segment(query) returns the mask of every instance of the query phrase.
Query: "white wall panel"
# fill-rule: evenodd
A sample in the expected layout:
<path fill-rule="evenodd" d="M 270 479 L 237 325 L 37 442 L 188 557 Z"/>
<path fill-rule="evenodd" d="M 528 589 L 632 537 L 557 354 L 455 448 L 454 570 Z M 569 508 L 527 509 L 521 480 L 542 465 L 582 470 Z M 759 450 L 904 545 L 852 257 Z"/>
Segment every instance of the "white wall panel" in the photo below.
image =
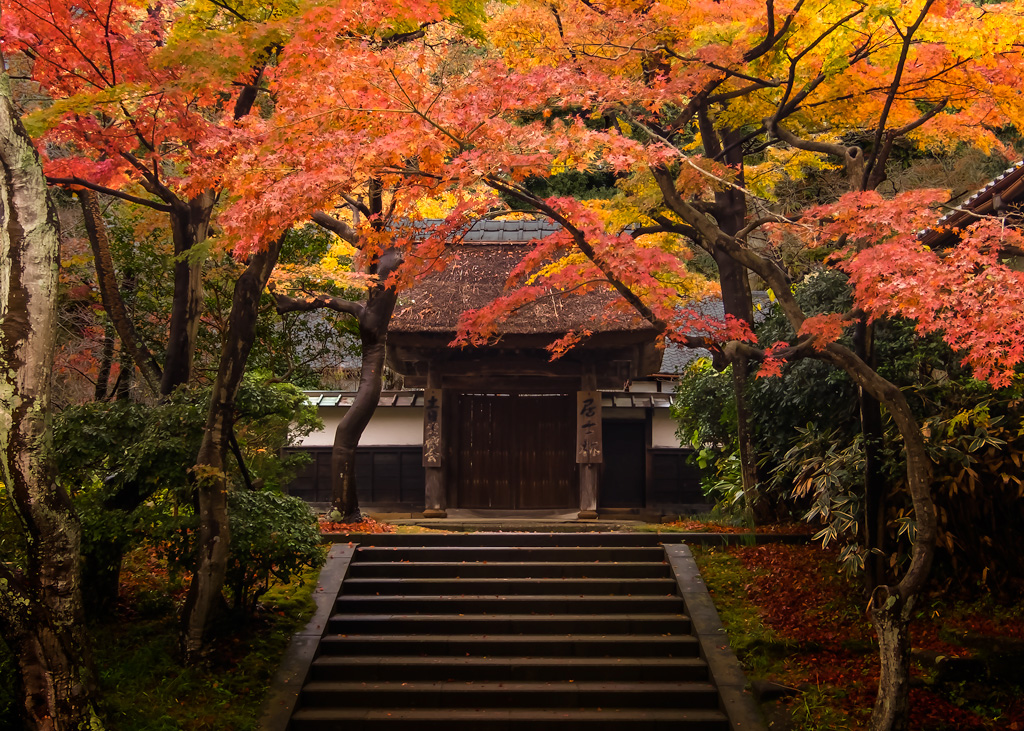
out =
<path fill-rule="evenodd" d="M 653 408 L 652 433 L 652 447 L 673 448 L 678 448 L 681 446 L 675 433 L 677 428 L 677 423 L 670 417 L 670 409 L 666 408 Z"/>
<path fill-rule="evenodd" d="M 374 413 L 359 441 L 359 446 L 396 446 L 421 445 L 423 433 L 423 409 L 419 407 L 379 407 Z M 319 407 L 319 414 L 324 423 L 324 430 L 311 434 L 300 443 L 302 447 L 330 447 L 333 443 L 336 429 L 348 407 Z"/>

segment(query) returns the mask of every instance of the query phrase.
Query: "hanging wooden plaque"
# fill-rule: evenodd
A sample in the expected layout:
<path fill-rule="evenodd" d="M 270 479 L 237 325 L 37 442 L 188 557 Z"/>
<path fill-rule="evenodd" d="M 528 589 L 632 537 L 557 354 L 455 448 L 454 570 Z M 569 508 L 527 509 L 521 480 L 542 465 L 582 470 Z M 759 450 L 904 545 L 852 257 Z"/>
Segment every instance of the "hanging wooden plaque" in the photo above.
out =
<path fill-rule="evenodd" d="M 599 391 L 578 391 L 577 396 L 577 445 L 576 462 L 582 464 L 602 462 L 601 395 Z"/>
<path fill-rule="evenodd" d="M 422 463 L 424 467 L 440 467 L 442 463 L 442 389 L 429 388 L 424 390 L 424 424 L 423 447 L 423 459 Z"/>

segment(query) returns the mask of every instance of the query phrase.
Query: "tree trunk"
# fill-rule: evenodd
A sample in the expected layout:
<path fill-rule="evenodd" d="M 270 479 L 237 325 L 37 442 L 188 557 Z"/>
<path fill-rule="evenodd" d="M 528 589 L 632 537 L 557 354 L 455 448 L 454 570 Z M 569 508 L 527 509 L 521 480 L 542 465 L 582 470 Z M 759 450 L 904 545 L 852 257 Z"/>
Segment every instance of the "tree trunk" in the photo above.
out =
<path fill-rule="evenodd" d="M 213 211 L 218 195 L 216 191 L 209 189 L 189 200 L 187 204 L 177 200 L 167 200 L 172 205 L 171 224 L 175 254 L 178 258 L 174 270 L 174 290 L 170 325 L 160 389 L 161 396 L 169 395 L 175 388 L 188 382 L 191 376 L 198 329 L 203 306 L 202 261 L 188 261 L 186 257 L 196 245 L 206 240 Z M 242 85 L 243 89 L 236 102 L 233 112 L 234 119 L 239 120 L 250 113 L 263 77 L 265 63 L 254 68 Z"/>
<path fill-rule="evenodd" d="M 99 365 L 99 368 L 94 390 L 94 401 L 101 401 L 105 400 L 108 392 L 110 376 L 114 357 L 115 340 L 108 327 L 103 340 L 103 347 Z"/>
<path fill-rule="evenodd" d="M 914 596 L 905 601 L 889 586 L 878 586 L 872 596 L 870 614 L 879 641 L 880 672 L 878 692 L 870 726 L 871 731 L 907 731 L 909 727 L 909 712 L 910 648 L 909 625 Z"/>
<path fill-rule="evenodd" d="M 882 471 L 883 459 L 881 453 L 884 434 L 880 402 L 863 388 L 858 388 L 861 428 L 865 460 L 863 480 L 865 493 L 862 544 L 865 551 L 863 580 L 865 595 L 870 596 L 875 587 L 888 580 L 887 564 L 885 560 L 886 502 L 887 486 Z M 874 327 L 861 318 L 855 325 L 854 342 L 857 355 L 874 370 L 876 364 L 873 336 Z"/>
<path fill-rule="evenodd" d="M 283 241 L 283 236 L 270 244 L 267 250 L 254 255 L 235 285 L 227 333 L 221 352 L 218 374 L 213 387 L 206 425 L 195 468 L 199 518 L 197 563 L 183 610 L 181 646 L 185 661 L 193 662 L 201 657 L 206 648 L 210 626 L 222 601 L 222 591 L 227 569 L 230 542 L 226 458 L 234 423 L 235 400 L 244 374 L 248 356 L 255 339 L 260 298 L 277 261 Z"/>
<path fill-rule="evenodd" d="M 67 494 L 56 484 L 51 452 L 50 389 L 56 331 L 59 243 L 56 211 L 49 200 L 40 160 L 13 107 L 7 75 L 0 67 L 0 289 L 0 473 L 26 534 L 27 560 L 23 574 L 0 564 L 0 631 L 17 658 L 25 714 L 29 729 L 101 729 L 93 704 L 95 688 L 88 639 L 83 627 L 82 595 L 79 570 L 81 527 Z"/>
<path fill-rule="evenodd" d="M 382 381 L 386 350 L 386 335 L 398 295 L 393 288 L 378 287 L 371 290 L 363 311 L 358 319 L 362 350 L 360 382 L 353 405 L 348 409 L 337 428 L 332 453 L 332 509 L 341 515 L 333 517 L 343 522 L 351 522 L 361 519 L 355 480 L 355 455 L 358 442 L 376 408 L 382 388 Z"/>
<path fill-rule="evenodd" d="M 195 255 L 194 247 L 206 240 L 216 195 L 211 189 L 185 203 L 177 202 L 171 214 L 171 226 L 176 260 L 174 268 L 174 286 L 170 324 L 160 391 L 161 395 L 167 396 L 177 387 L 188 382 L 191 375 L 197 335 L 203 305 L 202 262 L 189 259 Z"/>
<path fill-rule="evenodd" d="M 144 381 L 152 394 L 159 395 L 161 374 L 154 357 L 139 340 L 120 293 L 113 264 L 106 227 L 102 217 L 97 194 L 89 189 L 83 189 L 78 192 L 87 232 L 94 258 L 98 284 L 104 308 L 118 335 L 123 350 L 129 354 L 134 364 L 139 370 Z"/>
<path fill-rule="evenodd" d="M 750 368 L 748 359 L 741 354 L 731 359 L 733 373 L 733 390 L 737 413 L 737 432 L 742 484 L 748 521 L 759 524 L 771 519 L 768 502 L 760 499 L 757 455 L 752 424 L 752 414 L 747 402 L 746 391 Z M 753 330 L 753 305 L 747 269 L 740 265 L 725 252 L 716 247 L 714 256 L 719 273 L 724 313 L 745 323 Z M 747 222 L 746 195 L 740 190 L 729 188 L 715 193 L 714 216 L 720 229 L 729 236 L 735 236 Z M 711 128 L 710 122 L 702 115 L 701 131 L 703 136 L 714 141 L 711 146 L 712 154 L 723 157 L 726 162 L 736 168 L 739 176 L 737 184 L 743 186 L 742 170 L 743 150 L 737 143 L 740 134 L 732 130 L 717 132 Z"/>
<path fill-rule="evenodd" d="M 848 373 L 857 385 L 886 408 L 895 422 L 903 440 L 908 484 L 916 527 L 911 547 L 910 563 L 901 580 L 895 585 L 876 586 L 871 595 L 870 612 L 878 637 L 881 666 L 878 694 L 870 726 L 871 731 L 906 731 L 909 723 L 909 624 L 912 610 L 918 596 L 926 584 L 934 556 L 937 528 L 934 503 L 931 494 L 931 467 L 920 428 L 901 390 L 881 376 L 853 352 L 833 342 L 821 356 Z"/>

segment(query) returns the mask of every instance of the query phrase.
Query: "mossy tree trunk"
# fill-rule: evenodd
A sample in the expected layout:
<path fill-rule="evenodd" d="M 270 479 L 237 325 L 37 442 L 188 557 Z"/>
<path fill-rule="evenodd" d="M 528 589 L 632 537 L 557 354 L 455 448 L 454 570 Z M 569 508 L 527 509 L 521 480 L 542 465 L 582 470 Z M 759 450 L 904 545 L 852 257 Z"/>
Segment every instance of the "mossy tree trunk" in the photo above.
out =
<path fill-rule="evenodd" d="M 50 422 L 50 389 L 56 331 L 56 299 L 58 283 L 59 241 L 56 211 L 49 200 L 40 160 L 14 109 L 8 78 L 0 65 L 0 326 L 0 462 L 3 482 L 25 532 L 27 551 L 25 566 L 16 568 L 0 564 L 0 632 L 16 656 L 27 728 L 59 731 L 101 728 L 94 709 L 95 685 L 87 636 L 84 629 L 80 575 L 81 526 L 67 493 L 57 486 L 52 458 Z"/>
<path fill-rule="evenodd" d="M 245 270 L 235 284 L 228 328 L 221 350 L 218 372 L 213 388 L 203 437 L 197 459 L 195 473 L 199 512 L 198 549 L 197 564 L 182 613 L 181 647 L 186 662 L 193 662 L 203 655 L 207 647 L 210 626 L 219 607 L 223 606 L 222 591 L 228 566 L 230 535 L 228 516 L 228 487 L 226 469 L 226 457 L 233 434 L 236 397 L 244 375 L 248 357 L 255 340 L 260 298 L 278 259 L 284 236 L 268 245 L 267 250 L 252 255 Z"/>

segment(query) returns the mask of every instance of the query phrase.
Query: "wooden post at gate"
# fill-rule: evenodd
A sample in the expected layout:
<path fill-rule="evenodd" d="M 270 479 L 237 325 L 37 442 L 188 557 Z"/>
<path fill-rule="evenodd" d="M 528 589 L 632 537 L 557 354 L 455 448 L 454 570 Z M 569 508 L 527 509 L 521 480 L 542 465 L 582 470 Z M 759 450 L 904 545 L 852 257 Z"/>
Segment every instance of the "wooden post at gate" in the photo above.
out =
<path fill-rule="evenodd" d="M 580 504 L 579 519 L 595 519 L 599 516 L 597 512 L 600 470 L 603 460 L 603 452 L 601 418 L 601 394 L 596 388 L 596 376 L 592 371 L 583 375 L 581 381 L 582 390 L 578 391 L 576 408 L 577 436 L 576 461 L 579 465 L 580 485 Z"/>
<path fill-rule="evenodd" d="M 423 516 L 427 518 L 447 518 L 446 505 L 446 493 L 444 481 L 444 463 L 443 394 L 440 375 L 432 366 L 428 372 L 428 383 L 424 393 L 423 465 L 425 469 L 425 500 Z"/>

